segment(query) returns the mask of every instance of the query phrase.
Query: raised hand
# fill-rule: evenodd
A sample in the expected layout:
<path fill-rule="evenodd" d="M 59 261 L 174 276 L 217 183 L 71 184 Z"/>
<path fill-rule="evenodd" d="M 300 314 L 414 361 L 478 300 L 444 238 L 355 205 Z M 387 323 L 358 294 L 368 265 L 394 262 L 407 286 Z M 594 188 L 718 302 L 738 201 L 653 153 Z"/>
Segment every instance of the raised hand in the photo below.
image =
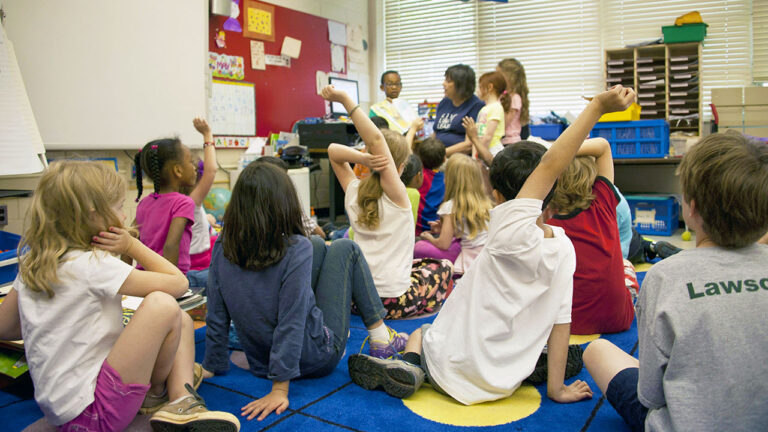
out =
<path fill-rule="evenodd" d="M 193 119 L 193 124 L 196 130 L 203 135 L 212 133 L 209 125 L 206 119 L 202 117 L 197 117 Z"/>
<path fill-rule="evenodd" d="M 629 107 L 630 104 L 635 101 L 635 93 L 633 89 L 617 85 L 608 90 L 597 95 L 593 98 L 601 105 L 601 110 L 605 113 L 620 111 L 622 111 Z"/>
<path fill-rule="evenodd" d="M 325 99 L 332 102 L 342 102 L 349 96 L 342 90 L 338 90 L 332 85 L 326 85 L 321 91 L 321 96 Z"/>
<path fill-rule="evenodd" d="M 464 117 L 462 120 L 462 124 L 465 128 L 467 137 L 471 139 L 477 137 L 477 127 L 475 122 L 473 118 L 469 117 Z"/>

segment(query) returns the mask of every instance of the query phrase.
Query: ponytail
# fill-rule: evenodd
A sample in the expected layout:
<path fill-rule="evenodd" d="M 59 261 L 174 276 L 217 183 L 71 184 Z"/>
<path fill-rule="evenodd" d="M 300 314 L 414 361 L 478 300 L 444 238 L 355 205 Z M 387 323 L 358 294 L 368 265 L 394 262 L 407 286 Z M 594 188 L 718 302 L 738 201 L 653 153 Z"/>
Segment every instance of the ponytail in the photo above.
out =
<path fill-rule="evenodd" d="M 499 101 L 501 104 L 505 113 L 509 112 L 509 110 L 511 106 L 511 96 L 507 90 L 504 90 L 499 97 Z"/>
<path fill-rule="evenodd" d="M 135 202 L 139 202 L 140 199 L 143 192 L 143 175 L 141 162 L 142 156 L 142 150 L 140 149 L 138 153 L 134 157 L 135 169 L 136 185 L 138 193 Z"/>
<path fill-rule="evenodd" d="M 136 166 L 136 182 L 138 193 L 136 200 L 138 203 L 143 191 L 142 179 L 144 174 L 152 180 L 154 188 L 154 193 L 158 194 L 161 187 L 167 183 L 168 179 L 164 178 L 164 168 L 168 162 L 176 161 L 180 161 L 182 157 L 181 142 L 178 138 L 167 138 L 152 141 L 146 144 L 137 154 L 134 159 Z"/>

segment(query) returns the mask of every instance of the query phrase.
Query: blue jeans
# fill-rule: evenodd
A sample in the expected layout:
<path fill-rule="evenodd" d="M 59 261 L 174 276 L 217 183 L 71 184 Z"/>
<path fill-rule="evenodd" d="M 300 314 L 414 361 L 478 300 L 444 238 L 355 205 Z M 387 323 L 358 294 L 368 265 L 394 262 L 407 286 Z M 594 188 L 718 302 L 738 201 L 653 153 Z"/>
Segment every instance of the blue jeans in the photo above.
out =
<path fill-rule="evenodd" d="M 205 289 L 207 285 L 208 275 L 209 269 L 205 269 L 203 270 L 189 270 L 186 275 L 189 283 L 189 288 L 194 292 L 205 296 Z"/>
<path fill-rule="evenodd" d="M 334 344 L 339 353 L 343 353 L 347 341 L 350 323 L 351 302 L 354 301 L 366 326 L 372 325 L 386 316 L 386 312 L 374 284 L 370 270 L 361 250 L 357 244 L 348 239 L 339 239 L 328 245 L 319 236 L 311 236 L 313 248 L 312 283 L 317 305 L 323 312 L 325 325 L 335 333 Z"/>
<path fill-rule="evenodd" d="M 385 318 L 387 312 L 383 305 L 376 289 L 367 263 L 358 245 L 348 239 L 339 239 L 328 245 L 318 236 L 312 236 L 313 255 L 311 285 L 315 294 L 316 304 L 323 312 L 324 325 L 334 332 L 334 347 L 341 358 L 345 350 L 350 324 L 351 303 L 354 301 L 365 325 L 369 326 Z M 230 348 L 241 349 L 238 336 L 233 323 L 231 324 L 229 338 Z"/>

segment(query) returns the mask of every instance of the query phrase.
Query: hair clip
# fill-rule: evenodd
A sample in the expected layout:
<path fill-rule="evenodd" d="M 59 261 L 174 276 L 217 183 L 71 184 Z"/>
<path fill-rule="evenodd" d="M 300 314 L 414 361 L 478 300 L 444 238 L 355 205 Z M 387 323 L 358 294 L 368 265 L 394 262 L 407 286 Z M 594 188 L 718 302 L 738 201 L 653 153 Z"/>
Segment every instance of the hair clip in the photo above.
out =
<path fill-rule="evenodd" d="M 507 90 L 504 90 L 502 93 L 502 95 L 504 95 L 508 93 Z"/>
<path fill-rule="evenodd" d="M 158 146 L 156 145 L 151 145 L 151 149 L 156 150 L 158 149 Z"/>
<path fill-rule="evenodd" d="M 140 149 L 139 148 L 138 153 L 141 153 L 142 151 L 142 149 Z"/>

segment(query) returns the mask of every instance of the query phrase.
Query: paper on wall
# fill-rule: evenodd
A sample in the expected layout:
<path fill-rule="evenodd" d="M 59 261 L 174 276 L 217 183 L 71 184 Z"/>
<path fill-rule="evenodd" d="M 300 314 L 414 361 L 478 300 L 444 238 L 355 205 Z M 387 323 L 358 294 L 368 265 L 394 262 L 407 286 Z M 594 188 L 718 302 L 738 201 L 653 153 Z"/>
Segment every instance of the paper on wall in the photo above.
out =
<path fill-rule="evenodd" d="M 264 43 L 260 41 L 250 40 L 251 58 L 251 65 L 252 69 L 261 70 L 266 70 Z"/>
<path fill-rule="evenodd" d="M 316 74 L 316 90 L 318 95 L 320 95 L 322 90 L 329 82 L 328 78 L 328 74 L 322 71 L 317 71 Z"/>
<path fill-rule="evenodd" d="M 278 66 L 285 67 L 291 67 L 291 60 L 289 57 L 280 55 L 265 55 L 265 63 L 268 65 Z"/>
<path fill-rule="evenodd" d="M 363 44 L 363 32 L 362 25 L 359 24 L 347 26 L 347 48 L 361 51 L 364 49 Z"/>
<path fill-rule="evenodd" d="M 347 27 L 345 24 L 330 20 L 328 21 L 329 37 L 329 41 L 334 44 L 345 46 L 347 45 Z"/>
<path fill-rule="evenodd" d="M 300 40 L 296 39 L 286 36 L 284 39 L 281 51 L 281 55 L 296 59 L 299 58 L 300 51 L 302 42 Z"/>
<path fill-rule="evenodd" d="M 336 72 L 340 72 L 344 73 L 346 68 L 345 67 L 345 57 L 344 46 L 341 45 L 331 44 L 331 67 L 332 71 Z"/>

